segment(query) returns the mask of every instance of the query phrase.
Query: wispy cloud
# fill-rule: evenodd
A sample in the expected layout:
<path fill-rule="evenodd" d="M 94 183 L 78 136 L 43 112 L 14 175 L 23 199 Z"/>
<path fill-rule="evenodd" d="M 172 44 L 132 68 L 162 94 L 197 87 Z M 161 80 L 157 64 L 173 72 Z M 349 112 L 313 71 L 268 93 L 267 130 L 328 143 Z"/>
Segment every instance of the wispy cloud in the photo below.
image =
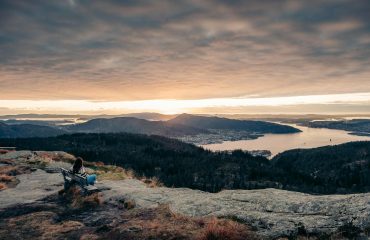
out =
<path fill-rule="evenodd" d="M 153 99 L 202 99 L 229 98 L 257 94 L 264 97 L 337 94 L 363 92 L 370 92 L 370 4 L 366 1 L 335 0 L 321 1 L 244 1 L 172 0 L 154 1 L 96 1 L 77 0 L 55 1 L 45 0 L 25 1 L 0 0 L 0 79 L 1 99 L 28 99 L 32 100 L 49 99 L 57 100 L 66 99 L 117 101 L 126 101 Z"/>

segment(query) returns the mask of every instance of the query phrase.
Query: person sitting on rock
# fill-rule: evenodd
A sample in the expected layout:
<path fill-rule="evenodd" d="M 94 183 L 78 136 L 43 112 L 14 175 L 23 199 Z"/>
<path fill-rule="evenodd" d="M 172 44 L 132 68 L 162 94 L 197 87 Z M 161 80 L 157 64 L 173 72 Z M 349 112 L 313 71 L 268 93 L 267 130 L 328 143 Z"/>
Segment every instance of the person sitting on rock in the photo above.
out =
<path fill-rule="evenodd" d="M 78 174 L 82 176 L 82 177 L 86 177 L 87 181 L 88 184 L 93 185 L 95 184 L 96 180 L 96 175 L 94 174 L 90 174 L 92 175 L 87 174 L 83 165 L 83 159 L 80 157 L 78 157 L 75 161 L 71 169 L 69 170 L 74 174 Z"/>

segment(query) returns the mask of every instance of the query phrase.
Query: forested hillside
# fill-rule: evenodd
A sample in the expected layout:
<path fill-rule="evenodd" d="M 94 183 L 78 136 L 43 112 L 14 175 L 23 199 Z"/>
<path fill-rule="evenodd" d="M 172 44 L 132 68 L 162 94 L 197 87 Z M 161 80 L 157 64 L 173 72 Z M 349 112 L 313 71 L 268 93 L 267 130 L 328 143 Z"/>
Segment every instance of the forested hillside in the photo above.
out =
<path fill-rule="evenodd" d="M 168 187 L 186 187 L 215 192 L 224 189 L 251 189 L 271 187 L 311 193 L 341 193 L 364 192 L 370 191 L 370 142 L 356 142 L 333 146 L 322 147 L 313 149 L 300 149 L 287 151 L 276 156 L 271 161 L 263 157 L 254 157 L 247 153 L 240 150 L 236 150 L 232 152 L 212 152 L 199 147 L 166 137 L 135 134 L 97 134 L 76 134 L 45 138 L 7 139 L 0 139 L 0 146 L 15 146 L 19 150 L 23 149 L 55 151 L 62 150 L 84 158 L 89 161 L 99 161 L 109 164 L 114 164 L 129 169 L 133 169 L 139 176 L 144 175 L 148 177 L 157 177 Z"/>
<path fill-rule="evenodd" d="M 260 157 L 254 157 L 247 153 L 240 151 L 236 151 L 231 154 L 226 152 L 216 153 L 176 140 L 158 136 L 151 136 L 135 134 L 74 134 L 48 138 L 10 139 L 0 139 L 0 145 L 16 146 L 18 150 L 22 149 L 39 150 L 62 150 L 84 158 L 89 161 L 100 161 L 109 164 L 113 164 L 132 169 L 138 174 L 150 177 L 157 176 L 166 186 L 185 187 L 195 188 L 213 192 L 228 188 L 254 188 L 273 187 L 278 185 L 269 181 L 274 172 L 270 167 L 270 162 L 266 158 Z"/>
<path fill-rule="evenodd" d="M 272 161 L 275 166 L 281 168 L 286 171 L 287 177 L 286 182 L 292 185 L 302 186 L 306 189 L 296 189 L 298 190 L 328 193 L 355 192 L 366 192 L 370 191 L 370 141 L 363 142 L 354 142 L 333 146 L 328 146 L 311 149 L 297 149 L 284 152 L 274 157 Z"/>

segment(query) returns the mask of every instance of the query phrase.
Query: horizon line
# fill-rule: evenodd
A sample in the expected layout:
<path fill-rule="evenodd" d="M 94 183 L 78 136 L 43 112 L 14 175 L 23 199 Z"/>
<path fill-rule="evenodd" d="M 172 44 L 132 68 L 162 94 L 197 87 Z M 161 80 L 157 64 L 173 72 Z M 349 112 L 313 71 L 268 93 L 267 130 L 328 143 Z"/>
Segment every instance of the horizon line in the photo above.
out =
<path fill-rule="evenodd" d="M 357 105 L 366 106 L 370 105 L 370 92 L 365 92 L 361 93 L 326 94 L 316 95 L 287 96 L 281 97 L 245 97 L 223 98 L 194 99 L 190 100 L 166 99 L 139 100 L 123 101 L 107 101 L 85 100 L 70 100 L 72 99 L 59 100 L 0 100 L 0 110 L 7 111 L 24 111 L 40 113 L 41 112 L 89 112 L 93 113 L 102 112 L 108 113 L 121 112 L 125 113 L 136 112 L 154 112 L 166 114 L 192 113 L 202 111 L 207 112 L 207 110 L 240 108 L 273 107 L 301 106 L 308 105 Z M 244 114 L 246 113 L 235 113 L 233 114 Z M 219 114 L 227 114 L 225 113 L 216 113 Z"/>

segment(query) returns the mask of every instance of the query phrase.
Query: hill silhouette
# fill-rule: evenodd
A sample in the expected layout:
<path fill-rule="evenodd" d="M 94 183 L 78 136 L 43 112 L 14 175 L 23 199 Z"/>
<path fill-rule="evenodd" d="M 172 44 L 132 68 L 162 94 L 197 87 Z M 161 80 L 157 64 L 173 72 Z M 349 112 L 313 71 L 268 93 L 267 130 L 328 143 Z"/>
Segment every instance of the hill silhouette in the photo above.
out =
<path fill-rule="evenodd" d="M 212 117 L 200 116 L 188 114 L 182 114 L 168 121 L 169 122 L 175 124 L 179 124 L 184 125 L 206 129 L 216 129 L 229 130 L 244 131 L 262 133 L 293 133 L 300 132 L 300 130 L 293 127 L 264 121 L 248 120 L 240 120 L 232 119 L 217 117 Z"/>
<path fill-rule="evenodd" d="M 168 122 L 162 121 L 149 121 L 144 119 L 140 119 L 131 117 L 119 117 L 115 118 L 107 119 L 103 118 L 95 119 L 83 123 L 67 126 L 66 125 L 65 129 L 71 132 L 98 133 L 118 133 L 122 132 L 144 134 L 153 135 L 172 136 L 193 135 L 201 133 L 207 133 L 207 130 L 185 125 L 177 124 L 173 124 Z"/>

